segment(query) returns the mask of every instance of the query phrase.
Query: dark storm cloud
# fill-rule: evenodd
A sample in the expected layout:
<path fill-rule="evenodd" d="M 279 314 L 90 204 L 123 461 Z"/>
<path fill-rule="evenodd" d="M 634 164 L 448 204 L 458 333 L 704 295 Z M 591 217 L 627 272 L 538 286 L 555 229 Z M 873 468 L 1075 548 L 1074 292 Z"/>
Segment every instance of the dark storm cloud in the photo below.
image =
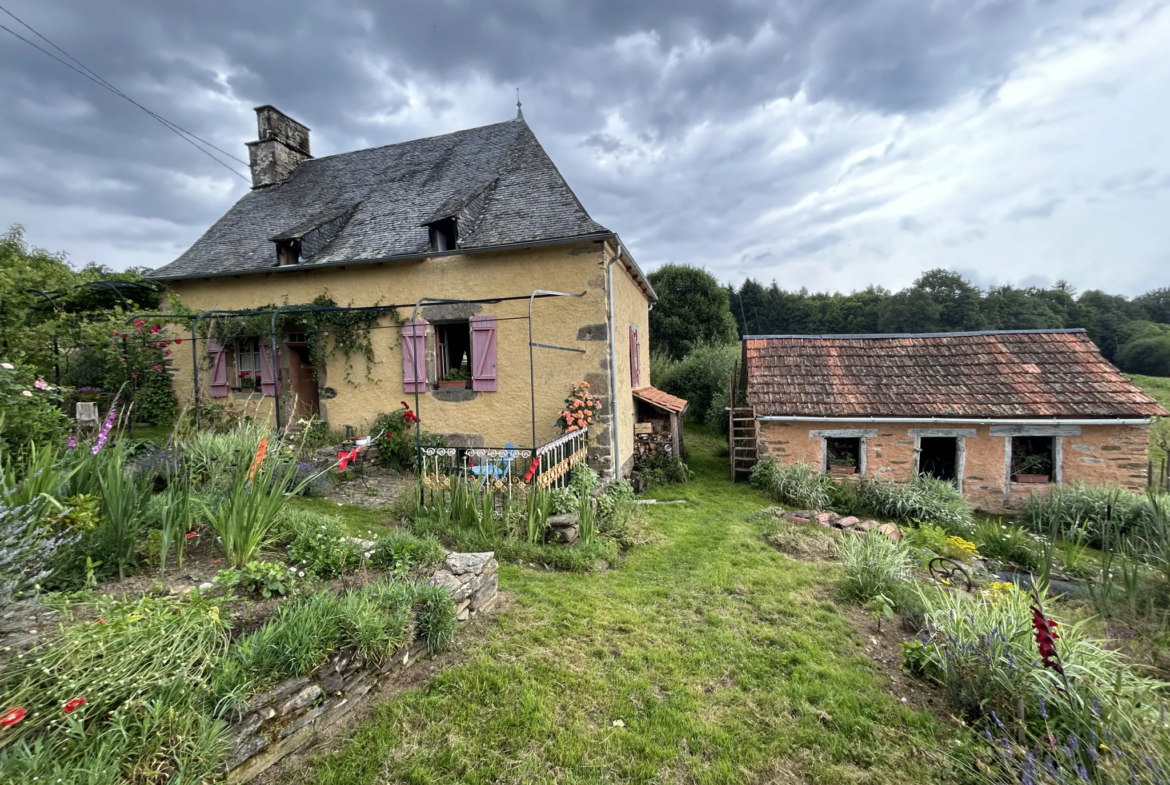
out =
<path fill-rule="evenodd" d="M 1090 11 L 1103 14 L 1112 4 L 1007 0 L 794 0 L 787 2 L 687 0 L 546 0 L 358 2 L 91 0 L 52 4 L 27 0 L 2 0 L 3 4 L 136 99 L 242 159 L 255 127 L 249 107 L 270 102 L 311 126 L 317 155 L 457 129 L 425 126 L 410 102 L 458 114 L 467 84 L 478 79 L 502 99 L 497 113 L 467 109 L 466 126 L 506 119 L 511 87 L 521 86 L 529 116 L 581 198 L 598 219 L 639 242 L 639 259 L 651 264 L 676 258 L 732 225 L 743 224 L 742 238 L 760 214 L 792 204 L 848 152 L 848 140 L 818 139 L 808 153 L 762 164 L 775 142 L 764 129 L 712 142 L 681 171 L 664 170 L 629 178 L 593 156 L 622 156 L 627 146 L 605 124 L 617 115 L 642 144 L 660 145 L 667 155 L 704 124 L 745 118 L 768 103 L 804 95 L 809 101 L 839 104 L 846 113 L 926 114 L 966 94 L 992 96 L 1022 55 L 1061 34 Z M 160 248 L 188 244 L 246 190 L 247 185 L 185 144 L 138 110 L 0 30 L 0 175 L 4 180 L 2 225 L 69 207 L 94 213 L 93 234 L 133 245 L 145 229 L 118 226 L 132 219 L 160 222 L 147 232 Z M 878 197 L 838 205 L 799 227 L 808 234 L 777 246 L 776 255 L 788 258 L 841 243 L 841 235 L 825 223 L 883 203 Z M 841 176 L 855 175 L 900 153 L 892 144 Z M 0 23 L 32 36 L 0 13 Z"/>

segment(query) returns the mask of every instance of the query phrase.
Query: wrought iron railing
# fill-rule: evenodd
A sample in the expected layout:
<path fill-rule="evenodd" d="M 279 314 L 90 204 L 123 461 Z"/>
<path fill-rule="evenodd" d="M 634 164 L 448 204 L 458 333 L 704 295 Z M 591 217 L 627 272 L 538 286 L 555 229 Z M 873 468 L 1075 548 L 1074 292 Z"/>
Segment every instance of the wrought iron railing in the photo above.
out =
<path fill-rule="evenodd" d="M 538 447 L 534 458 L 532 449 L 515 447 L 491 448 L 422 447 L 422 468 L 420 475 L 423 486 L 426 490 L 449 489 L 453 479 L 475 484 L 497 493 L 510 493 L 532 482 L 546 488 L 567 485 L 572 468 L 586 460 L 588 428 L 566 434 Z"/>
<path fill-rule="evenodd" d="M 588 440 L 588 427 L 563 435 L 537 448 L 537 458 L 539 462 L 533 480 L 543 487 L 562 486 L 567 484 L 573 467 L 587 460 Z"/>

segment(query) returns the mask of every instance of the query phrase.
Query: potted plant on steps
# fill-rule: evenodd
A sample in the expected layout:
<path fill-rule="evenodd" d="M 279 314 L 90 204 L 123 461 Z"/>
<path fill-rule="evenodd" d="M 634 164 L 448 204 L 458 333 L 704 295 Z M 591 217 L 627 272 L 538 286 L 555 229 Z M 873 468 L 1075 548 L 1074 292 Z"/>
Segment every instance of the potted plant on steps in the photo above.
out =
<path fill-rule="evenodd" d="M 1052 459 L 1042 454 L 1033 454 L 1023 457 L 1016 466 L 1012 481 L 1019 483 L 1046 484 L 1050 481 L 1052 468 Z"/>
<path fill-rule="evenodd" d="M 470 374 L 464 367 L 451 368 L 446 375 L 446 378 L 438 381 L 438 389 L 466 389 L 470 380 Z"/>
<path fill-rule="evenodd" d="M 829 467 L 831 473 L 837 475 L 852 475 L 857 473 L 856 460 L 851 456 L 834 456 L 830 458 Z"/>

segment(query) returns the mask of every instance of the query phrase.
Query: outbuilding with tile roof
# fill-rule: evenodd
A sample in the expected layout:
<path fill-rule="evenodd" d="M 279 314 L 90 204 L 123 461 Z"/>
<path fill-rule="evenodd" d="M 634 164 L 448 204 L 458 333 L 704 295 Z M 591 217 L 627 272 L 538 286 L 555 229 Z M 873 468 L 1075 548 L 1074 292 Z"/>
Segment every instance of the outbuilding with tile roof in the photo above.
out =
<path fill-rule="evenodd" d="M 805 462 L 844 477 L 908 480 L 917 472 L 952 481 L 980 508 L 1003 511 L 1062 482 L 1113 483 L 1134 490 L 1144 490 L 1148 481 L 1149 423 L 1168 412 L 1107 361 L 1081 328 L 924 334 L 745 336 L 740 387 L 744 404 L 752 409 L 758 459 Z"/>

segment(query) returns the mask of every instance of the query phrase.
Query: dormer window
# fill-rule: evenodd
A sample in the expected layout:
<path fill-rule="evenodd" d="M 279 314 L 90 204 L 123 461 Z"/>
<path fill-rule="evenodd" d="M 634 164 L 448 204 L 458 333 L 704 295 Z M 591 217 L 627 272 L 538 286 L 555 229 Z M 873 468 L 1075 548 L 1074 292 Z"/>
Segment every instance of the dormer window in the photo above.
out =
<path fill-rule="evenodd" d="M 287 266 L 299 264 L 301 253 L 301 243 L 297 240 L 281 240 L 277 242 L 277 254 L 279 266 Z"/>
<path fill-rule="evenodd" d="M 457 224 L 455 218 L 445 218 L 429 225 L 431 245 L 432 250 L 438 252 L 453 250 L 457 247 Z"/>

